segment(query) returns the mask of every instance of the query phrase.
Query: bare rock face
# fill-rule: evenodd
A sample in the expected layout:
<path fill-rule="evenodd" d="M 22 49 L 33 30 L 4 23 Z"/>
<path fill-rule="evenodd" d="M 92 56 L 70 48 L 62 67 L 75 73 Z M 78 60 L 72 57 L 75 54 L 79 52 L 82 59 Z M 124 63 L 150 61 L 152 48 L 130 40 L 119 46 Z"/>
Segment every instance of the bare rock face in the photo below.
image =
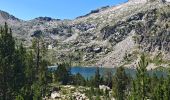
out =
<path fill-rule="evenodd" d="M 11 15 L 8 13 L 0 10 L 0 18 L 6 20 L 10 20 L 8 19 L 13 20 L 19 20 L 19 19 L 15 17 L 12 15 Z"/>
<path fill-rule="evenodd" d="M 138 3 L 145 3 L 149 0 L 129 0 L 129 2 Z"/>

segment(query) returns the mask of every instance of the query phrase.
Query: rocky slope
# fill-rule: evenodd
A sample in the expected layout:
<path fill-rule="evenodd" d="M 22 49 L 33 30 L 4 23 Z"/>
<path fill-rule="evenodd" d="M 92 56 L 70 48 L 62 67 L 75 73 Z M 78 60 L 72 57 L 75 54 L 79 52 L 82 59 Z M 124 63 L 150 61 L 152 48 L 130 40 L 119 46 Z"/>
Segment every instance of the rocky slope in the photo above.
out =
<path fill-rule="evenodd" d="M 91 11 L 90 13 L 83 16 L 78 17 L 73 20 L 67 20 L 53 19 L 49 17 L 42 17 L 36 18 L 32 20 L 26 21 L 21 20 L 5 12 L 0 11 L 0 24 L 3 25 L 5 21 L 10 25 L 13 30 L 14 34 L 17 38 L 21 40 L 28 46 L 30 46 L 32 35 L 34 35 L 37 30 L 41 30 L 43 34 L 42 35 L 45 39 L 49 46 L 50 51 L 48 55 L 49 60 L 53 62 L 61 62 L 67 60 L 73 60 L 74 64 L 90 66 L 98 65 L 99 66 L 112 67 L 116 67 L 122 65 L 126 65 L 129 67 L 133 66 L 138 57 L 140 52 L 145 51 L 149 55 L 148 58 L 153 64 L 155 58 L 159 54 L 161 54 L 161 61 L 167 63 L 170 58 L 169 54 L 170 48 L 170 5 L 169 0 L 162 1 L 158 0 L 131 0 L 127 2 L 116 6 L 108 7 L 110 6 L 103 7 L 99 9 Z"/>

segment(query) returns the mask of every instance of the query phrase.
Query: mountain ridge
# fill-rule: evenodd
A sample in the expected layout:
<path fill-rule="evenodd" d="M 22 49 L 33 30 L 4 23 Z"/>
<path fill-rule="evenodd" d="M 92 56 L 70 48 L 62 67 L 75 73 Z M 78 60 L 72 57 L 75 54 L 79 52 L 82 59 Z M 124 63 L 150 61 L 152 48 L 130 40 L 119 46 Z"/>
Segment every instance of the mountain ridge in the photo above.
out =
<path fill-rule="evenodd" d="M 116 6 L 118 6 L 122 4 L 129 3 L 142 3 L 153 2 L 157 1 L 158 2 L 165 2 L 163 3 L 168 2 L 170 2 L 170 0 L 128 0 L 127 2 L 121 3 L 117 5 L 113 5 Z M 106 9 L 112 6 L 107 5 L 109 6 L 104 6 L 97 9 L 92 10 L 88 13 L 84 15 L 76 17 L 77 18 L 73 19 L 74 20 L 78 18 L 80 18 L 84 16 L 91 15 L 89 14 L 97 13 Z M 2 14 L 2 13 L 14 20 L 18 20 L 29 21 L 29 20 L 25 20 L 17 18 L 17 17 L 12 15 L 5 11 L 1 10 L 0 9 L 0 14 Z M 29 19 L 32 20 L 42 18 L 48 18 L 52 19 L 61 20 L 61 19 L 55 18 L 44 16 L 40 16 L 32 19 Z M 64 20 L 70 20 L 72 19 L 62 19 Z"/>

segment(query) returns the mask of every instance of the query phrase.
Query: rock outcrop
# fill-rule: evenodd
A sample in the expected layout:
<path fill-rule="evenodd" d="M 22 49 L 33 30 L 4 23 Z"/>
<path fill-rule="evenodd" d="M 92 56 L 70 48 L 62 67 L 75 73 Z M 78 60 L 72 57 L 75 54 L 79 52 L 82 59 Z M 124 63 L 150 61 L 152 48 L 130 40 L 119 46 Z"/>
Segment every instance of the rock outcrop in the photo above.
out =
<path fill-rule="evenodd" d="M 127 2 L 139 3 L 145 3 L 149 1 L 147 0 L 130 0 Z"/>

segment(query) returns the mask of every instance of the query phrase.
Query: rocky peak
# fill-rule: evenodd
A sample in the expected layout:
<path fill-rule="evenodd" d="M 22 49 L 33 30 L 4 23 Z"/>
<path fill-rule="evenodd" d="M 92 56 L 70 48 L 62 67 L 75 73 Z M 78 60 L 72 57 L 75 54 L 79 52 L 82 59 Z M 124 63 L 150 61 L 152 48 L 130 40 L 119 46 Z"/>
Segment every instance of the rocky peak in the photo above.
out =
<path fill-rule="evenodd" d="M 50 17 L 38 17 L 33 20 L 44 21 L 50 21 L 57 20 L 61 20 L 59 19 L 54 19 Z"/>
<path fill-rule="evenodd" d="M 4 11 L 0 10 L 0 18 L 4 20 L 8 20 L 8 19 L 12 20 L 16 20 L 19 21 L 19 19 L 12 15 L 11 15 L 8 13 Z"/>
<path fill-rule="evenodd" d="M 106 6 L 93 10 L 91 10 L 88 14 L 81 16 L 77 17 L 77 20 L 79 18 L 86 17 L 95 13 L 98 13 L 105 10 L 109 8 L 111 6 Z"/>

